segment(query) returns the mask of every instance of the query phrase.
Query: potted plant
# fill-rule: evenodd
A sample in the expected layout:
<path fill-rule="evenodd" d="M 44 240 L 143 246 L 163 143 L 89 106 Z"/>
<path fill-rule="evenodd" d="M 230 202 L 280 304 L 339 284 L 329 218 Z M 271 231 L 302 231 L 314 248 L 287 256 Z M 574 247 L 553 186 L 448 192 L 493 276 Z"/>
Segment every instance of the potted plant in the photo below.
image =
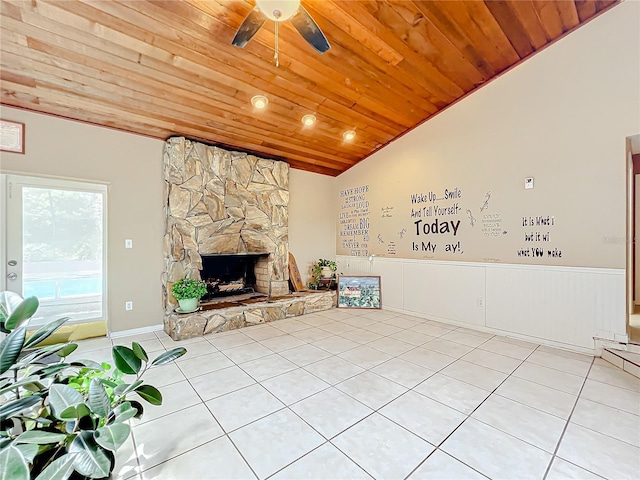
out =
<path fill-rule="evenodd" d="M 197 310 L 199 299 L 207 293 L 206 281 L 198 280 L 185 277 L 173 284 L 172 289 L 172 293 L 179 303 L 181 313 L 188 313 Z"/>
<path fill-rule="evenodd" d="M 81 479 L 109 477 L 115 466 L 115 452 L 129 437 L 131 428 L 127 420 L 142 415 L 143 409 L 140 399 L 154 405 L 162 404 L 162 395 L 156 388 L 143 382 L 142 377 L 148 366 L 166 364 L 185 354 L 187 349 L 177 348 L 162 353 L 151 362 L 141 344 L 133 342 L 132 347 L 114 346 L 112 352 L 115 368 L 112 373 L 110 364 L 101 364 L 88 360 L 68 361 L 67 357 L 79 346 L 74 343 L 40 346 L 69 319 L 63 318 L 49 323 L 28 336 L 25 324 L 37 310 L 39 302 L 35 296 L 17 302 L 14 297 L 3 291 L 0 295 L 0 331 L 8 335 L 0 343 L 0 467 L 0 479 L 23 480 Z M 134 375 L 132 383 L 125 375 Z M 136 400 L 127 397 L 137 393 Z"/>
<path fill-rule="evenodd" d="M 335 278 L 335 273 L 337 269 L 337 262 L 326 259 L 321 259 L 318 260 L 317 264 L 320 269 L 320 274 L 321 278 Z"/>
<path fill-rule="evenodd" d="M 335 287 L 336 278 L 337 262 L 330 260 L 321 258 L 312 265 L 313 280 L 309 285 L 311 289 L 330 288 Z"/>

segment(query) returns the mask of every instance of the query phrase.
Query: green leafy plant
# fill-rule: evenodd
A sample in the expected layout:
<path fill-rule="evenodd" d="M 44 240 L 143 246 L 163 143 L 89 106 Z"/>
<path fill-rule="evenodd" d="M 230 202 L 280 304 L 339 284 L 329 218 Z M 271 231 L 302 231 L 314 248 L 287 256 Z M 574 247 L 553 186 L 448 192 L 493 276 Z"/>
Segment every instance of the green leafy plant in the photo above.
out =
<path fill-rule="evenodd" d="M 326 259 L 319 259 L 317 263 L 320 268 L 325 267 L 329 267 L 333 273 L 337 270 L 337 262 Z"/>
<path fill-rule="evenodd" d="M 337 262 L 335 261 L 320 258 L 318 261 L 313 264 L 311 268 L 312 274 L 312 281 L 309 286 L 313 289 L 318 289 L 324 287 L 334 288 L 335 284 L 337 267 Z M 330 273 L 328 277 L 326 274 L 326 268 Z M 331 279 L 327 284 L 326 280 L 327 278 Z M 324 278 L 326 282 L 322 282 Z"/>
<path fill-rule="evenodd" d="M 67 318 L 60 319 L 43 326 L 28 337 L 25 325 L 38 308 L 38 298 L 32 297 L 18 301 L 3 291 L 0 295 L 0 330 L 8 334 L 0 344 L 0 480 L 63 480 L 69 478 L 104 478 L 109 476 L 115 465 L 115 452 L 128 439 L 131 429 L 128 420 L 143 415 L 142 402 L 129 398 L 136 393 L 138 399 L 156 405 L 162 404 L 162 395 L 157 388 L 144 383 L 142 376 L 149 367 L 167 364 L 185 354 L 187 349 L 177 348 L 163 353 L 151 361 L 141 345 L 133 341 L 131 348 L 124 346 L 113 346 L 112 352 L 115 368 L 106 363 L 99 364 L 90 360 L 67 361 L 67 357 L 79 346 L 74 343 L 39 346 L 66 322 Z M 132 382 L 126 375 L 135 376 Z"/>
<path fill-rule="evenodd" d="M 194 298 L 199 299 L 207 293 L 206 283 L 202 280 L 197 280 L 185 277 L 173 284 L 172 289 L 172 293 L 177 300 L 190 299 Z"/>

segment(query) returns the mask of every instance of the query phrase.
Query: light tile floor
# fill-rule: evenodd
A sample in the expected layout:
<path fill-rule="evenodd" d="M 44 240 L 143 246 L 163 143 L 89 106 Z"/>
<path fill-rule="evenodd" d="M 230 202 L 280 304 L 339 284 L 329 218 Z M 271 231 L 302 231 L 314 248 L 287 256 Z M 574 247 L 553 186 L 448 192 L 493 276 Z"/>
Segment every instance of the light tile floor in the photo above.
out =
<path fill-rule="evenodd" d="M 133 423 L 133 438 L 118 452 L 115 478 L 190 480 L 223 479 L 477 479 L 640 479 L 640 380 L 601 360 L 579 354 L 386 311 L 332 310 L 177 343 L 161 332 L 111 340 L 103 339 L 84 341 L 74 356 L 108 361 L 110 344 L 140 343 L 152 354 L 177 346 L 185 346 L 189 353 L 172 364 L 150 370 L 145 378 L 163 391 L 164 403 L 159 407 L 147 406 L 143 418 Z"/>

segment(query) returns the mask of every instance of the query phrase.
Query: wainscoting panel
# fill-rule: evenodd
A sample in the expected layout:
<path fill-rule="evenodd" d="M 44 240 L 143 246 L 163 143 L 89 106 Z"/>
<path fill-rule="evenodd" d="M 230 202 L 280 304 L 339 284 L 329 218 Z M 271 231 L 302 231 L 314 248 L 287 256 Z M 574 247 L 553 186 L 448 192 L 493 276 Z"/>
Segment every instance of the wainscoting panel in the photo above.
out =
<path fill-rule="evenodd" d="M 403 309 L 404 295 L 405 290 L 404 283 L 404 265 L 402 261 L 386 260 L 374 259 L 372 267 L 372 275 L 381 275 L 381 282 L 383 295 L 382 298 L 382 304 L 383 308 Z"/>
<path fill-rule="evenodd" d="M 337 256 L 336 260 L 337 260 L 338 267 L 337 271 L 344 274 L 355 275 L 371 275 L 372 271 L 373 259 L 370 261 L 368 257 Z"/>
<path fill-rule="evenodd" d="M 474 327 L 500 334 L 515 336 L 537 342 L 581 350 L 594 348 L 594 338 L 616 340 L 625 339 L 625 271 L 621 269 L 608 269 L 492 264 L 460 262 L 426 261 L 377 257 L 371 258 L 339 256 L 339 271 L 348 274 L 381 275 L 383 307 L 436 320 Z"/>
<path fill-rule="evenodd" d="M 467 324 L 481 326 L 485 326 L 484 309 L 485 275 L 484 268 L 468 264 L 460 265 L 453 263 L 437 262 L 407 261 L 404 266 L 404 283 L 410 288 L 405 288 L 404 297 L 404 309 L 414 312 L 418 312 L 437 319 L 446 319 Z"/>
<path fill-rule="evenodd" d="M 594 337 L 613 339 L 615 334 L 624 333 L 625 280 L 624 271 L 601 269 L 509 266 L 487 266 L 487 326 L 493 328 L 548 340 L 590 348 L 594 346 Z"/>

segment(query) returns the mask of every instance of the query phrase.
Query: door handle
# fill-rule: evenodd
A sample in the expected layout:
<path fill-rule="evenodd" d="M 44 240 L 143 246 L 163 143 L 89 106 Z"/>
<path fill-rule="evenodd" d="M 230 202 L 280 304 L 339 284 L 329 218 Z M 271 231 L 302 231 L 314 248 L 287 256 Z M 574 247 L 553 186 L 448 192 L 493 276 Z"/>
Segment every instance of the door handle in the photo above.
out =
<path fill-rule="evenodd" d="M 10 280 L 15 280 L 17 278 L 17 274 L 14 272 L 12 272 L 8 274 L 7 277 Z"/>

